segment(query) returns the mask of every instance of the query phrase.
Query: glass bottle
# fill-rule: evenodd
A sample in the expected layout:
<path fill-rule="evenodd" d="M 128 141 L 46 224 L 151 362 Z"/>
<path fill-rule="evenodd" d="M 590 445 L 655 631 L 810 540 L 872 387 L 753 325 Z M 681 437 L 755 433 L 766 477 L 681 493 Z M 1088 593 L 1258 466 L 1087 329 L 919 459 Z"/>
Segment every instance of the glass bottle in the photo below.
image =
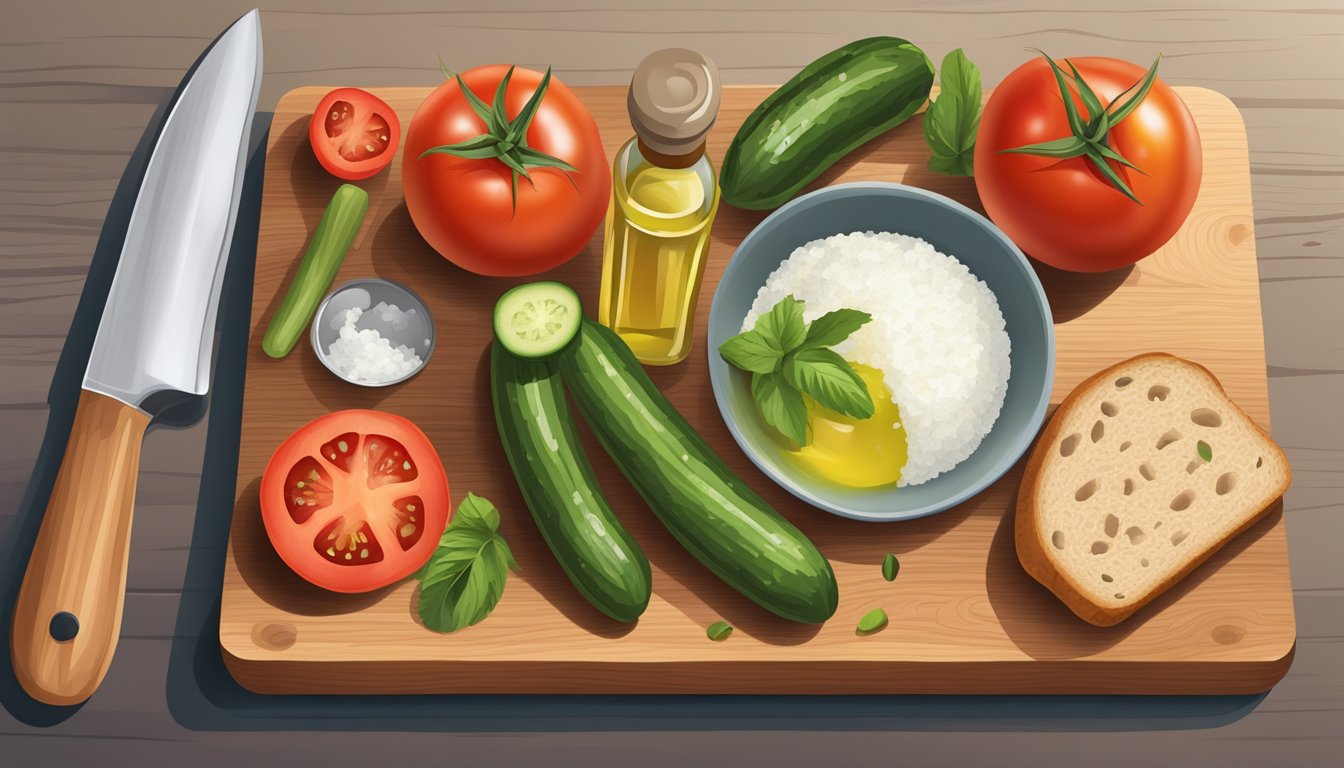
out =
<path fill-rule="evenodd" d="M 720 199 L 716 173 L 705 153 L 705 138 L 717 115 L 720 89 L 717 67 L 703 55 L 684 49 L 665 49 L 649 55 L 635 71 L 628 98 L 628 110 L 636 135 L 618 151 L 613 168 L 613 193 L 606 222 L 602 279 L 598 312 L 599 321 L 618 332 L 641 362 L 651 365 L 670 365 L 684 360 L 690 351 L 698 295 L 710 241 L 710 231 Z"/>

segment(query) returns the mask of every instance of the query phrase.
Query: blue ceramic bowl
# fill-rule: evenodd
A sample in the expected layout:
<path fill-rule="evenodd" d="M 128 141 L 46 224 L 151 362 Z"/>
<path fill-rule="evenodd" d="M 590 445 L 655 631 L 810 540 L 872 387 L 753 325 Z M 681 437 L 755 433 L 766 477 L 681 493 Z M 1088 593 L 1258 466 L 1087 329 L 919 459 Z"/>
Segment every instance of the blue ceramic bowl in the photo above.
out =
<path fill-rule="evenodd" d="M 869 521 L 898 521 L 934 514 L 966 501 L 992 484 L 1022 456 L 1042 425 L 1052 388 L 1055 351 L 1053 320 L 1043 288 L 1024 255 L 1005 234 L 980 214 L 948 198 L 923 189 L 890 183 L 853 183 L 824 188 L 791 201 L 764 219 L 742 242 L 727 267 L 713 297 L 708 330 L 708 361 L 712 387 L 720 412 L 741 449 L 770 478 L 802 500 L 838 515 Z M 995 292 L 1011 342 L 1011 373 L 1003 408 L 992 429 L 974 453 L 954 469 L 918 486 L 854 489 L 827 482 L 792 466 L 758 415 L 750 393 L 749 375 L 726 364 L 716 349 L 737 332 L 766 277 L 796 248 L 810 241 L 842 233 L 867 230 L 896 232 L 923 238 L 940 251 L 955 256 Z"/>

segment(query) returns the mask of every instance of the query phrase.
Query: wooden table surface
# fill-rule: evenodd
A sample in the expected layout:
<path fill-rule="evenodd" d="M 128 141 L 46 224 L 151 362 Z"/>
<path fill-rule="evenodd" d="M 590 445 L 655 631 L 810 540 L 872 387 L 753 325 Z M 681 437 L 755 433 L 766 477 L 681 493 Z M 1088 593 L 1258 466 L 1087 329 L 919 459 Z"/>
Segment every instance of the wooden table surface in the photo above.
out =
<path fill-rule="evenodd" d="M 6 765 L 204 765 L 291 760 L 337 765 L 395 754 L 401 761 L 580 764 L 848 763 L 883 758 L 919 765 L 1090 764 L 1327 765 L 1344 753 L 1344 579 L 1337 547 L 1344 538 L 1344 411 L 1336 403 L 1344 380 L 1344 3 L 1296 0 L 1287 9 L 1268 2 L 1049 3 L 1015 11 L 1005 4 L 964 0 L 918 5 L 870 0 L 725 0 L 672 10 L 651 0 L 587 0 L 576 8 L 540 0 L 498 0 L 494 2 L 293 0 L 263 4 L 266 74 L 258 109 L 268 112 L 288 89 L 304 84 L 430 85 L 440 78 L 436 53 L 454 68 L 501 60 L 554 69 L 571 84 L 621 83 L 649 50 L 682 44 L 714 57 L 729 83 L 778 83 L 814 57 L 850 39 L 880 33 L 908 37 L 936 59 L 961 46 L 992 85 L 1039 47 L 1055 55 L 1109 55 L 1146 63 L 1159 51 L 1168 82 L 1219 89 L 1241 108 L 1248 130 L 1274 436 L 1289 453 L 1296 481 L 1285 500 L 1298 627 L 1297 657 L 1286 678 L 1263 699 L 925 698 L 852 699 L 696 698 L 260 699 L 244 695 L 229 684 L 201 633 L 217 606 L 221 538 L 216 521 L 195 518 L 205 465 L 222 457 L 206 453 L 207 430 L 228 437 L 229 426 L 207 422 L 148 435 L 140 481 L 122 640 L 104 687 L 80 710 L 55 712 L 32 707 L 14 694 L 11 670 L 0 665 L 0 749 Z M 6 551 L 34 525 L 26 495 L 48 419 L 47 394 L 114 191 L 146 124 L 202 47 L 249 5 L 138 0 L 115 3 L 51 1 L 8 8 L 0 32 L 0 415 L 0 538 Z M 12 592 L 15 567 L 4 565 L 0 593 Z"/>

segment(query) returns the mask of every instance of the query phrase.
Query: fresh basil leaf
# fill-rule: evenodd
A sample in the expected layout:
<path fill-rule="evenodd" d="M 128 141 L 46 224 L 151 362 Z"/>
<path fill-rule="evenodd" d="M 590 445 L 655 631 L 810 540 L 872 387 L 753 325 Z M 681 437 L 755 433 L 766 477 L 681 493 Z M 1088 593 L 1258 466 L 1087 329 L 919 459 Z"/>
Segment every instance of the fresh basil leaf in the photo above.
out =
<path fill-rule="evenodd" d="M 707 628 L 706 633 L 708 639 L 715 642 L 719 642 L 726 639 L 733 631 L 733 627 L 724 621 L 720 620 L 713 623 Z"/>
<path fill-rule="evenodd" d="M 857 310 L 843 308 L 825 314 L 810 323 L 802 346 L 805 348 L 830 347 L 842 342 L 861 327 L 872 319 L 871 314 Z"/>
<path fill-rule="evenodd" d="M 925 113 L 923 125 L 926 140 L 933 153 L 927 168 L 936 172 L 957 175 L 973 176 L 974 149 L 981 113 L 982 89 L 980 72 L 976 66 L 966 58 L 961 49 L 956 49 L 945 56 L 940 71 L 940 92 L 936 100 L 932 101 Z"/>
<path fill-rule="evenodd" d="M 801 393 L 791 385 L 778 373 L 755 373 L 752 377 L 752 394 L 758 409 L 766 423 L 788 439 L 801 446 L 807 444 L 807 409 Z"/>
<path fill-rule="evenodd" d="M 517 571 L 518 566 L 507 543 L 497 532 L 500 519 L 497 509 L 488 500 L 469 493 L 459 507 L 426 565 L 417 574 L 420 584 L 418 612 L 426 627 L 437 632 L 451 632 L 478 623 L 492 611 L 502 597 L 510 569 Z"/>
<path fill-rule="evenodd" d="M 884 609 L 877 608 L 870 611 L 861 618 L 857 626 L 856 634 L 864 635 L 874 633 L 886 627 L 888 623 L 888 616 Z"/>
<path fill-rule="evenodd" d="M 804 302 L 797 300 L 792 294 L 775 304 L 770 311 L 759 317 L 754 329 L 764 335 L 775 346 L 784 353 L 797 348 L 802 344 L 806 336 L 807 328 L 803 318 Z"/>
<path fill-rule="evenodd" d="M 772 344 L 770 339 L 759 330 L 750 330 L 729 338 L 719 348 L 720 355 L 730 364 L 739 369 L 755 373 L 769 373 L 775 371 L 781 361 L 782 353 L 780 349 Z"/>
<path fill-rule="evenodd" d="M 886 553 L 883 560 L 882 567 L 882 573 L 885 580 L 891 583 L 895 579 L 899 571 L 900 565 L 899 561 L 893 553 Z"/>
<path fill-rule="evenodd" d="M 865 419 L 874 414 L 874 404 L 866 385 L 843 358 L 832 350 L 818 348 L 799 350 L 786 356 L 783 367 L 783 374 L 788 383 L 810 396 L 824 407 L 852 418 Z"/>
<path fill-rule="evenodd" d="M 1212 461 L 1212 450 L 1208 443 L 1200 439 L 1197 444 L 1197 450 L 1198 454 L 1206 463 Z"/>

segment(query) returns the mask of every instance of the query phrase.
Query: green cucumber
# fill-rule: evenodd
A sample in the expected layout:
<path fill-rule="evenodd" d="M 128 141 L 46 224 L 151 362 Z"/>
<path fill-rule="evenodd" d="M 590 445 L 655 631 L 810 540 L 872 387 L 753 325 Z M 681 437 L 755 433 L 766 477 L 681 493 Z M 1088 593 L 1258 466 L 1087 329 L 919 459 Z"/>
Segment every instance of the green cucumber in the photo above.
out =
<path fill-rule="evenodd" d="M 573 289 L 561 283 L 549 281 L 538 281 L 517 286 L 503 294 L 496 304 L 493 316 L 494 336 L 512 353 L 520 357 L 533 358 L 547 357 L 564 348 L 576 335 L 582 318 L 582 311 L 579 297 Z"/>
<path fill-rule="evenodd" d="M 491 349 L 491 387 L 497 427 L 507 457 L 525 501 L 540 532 L 571 582 L 592 605 L 619 622 L 635 622 L 646 608 L 651 594 L 651 570 L 643 551 L 615 517 L 584 454 L 561 382 L 550 361 L 519 358 L 497 342 Z"/>
<path fill-rule="evenodd" d="M 921 49 L 907 41 L 892 37 L 875 37 L 852 42 L 815 60 L 764 100 L 742 125 L 727 150 L 719 173 L 723 200 L 739 208 L 766 210 L 782 205 L 846 154 L 913 116 L 928 99 L 934 79 L 934 66 Z"/>
<path fill-rule="evenodd" d="M 266 330 L 262 343 L 262 350 L 272 358 L 283 358 L 288 354 L 308 326 L 319 303 L 330 287 L 366 215 L 369 203 L 368 195 L 362 188 L 344 183 L 336 190 L 311 238 L 307 251 L 277 311 Z"/>
<path fill-rule="evenodd" d="M 625 343 L 607 327 L 585 319 L 576 342 L 558 357 L 560 371 L 583 416 L 611 458 L 678 542 L 723 581 L 764 608 L 784 618 L 802 623 L 821 623 L 835 613 L 839 594 L 831 565 L 811 541 L 772 508 L 732 472 L 657 389 Z"/>

